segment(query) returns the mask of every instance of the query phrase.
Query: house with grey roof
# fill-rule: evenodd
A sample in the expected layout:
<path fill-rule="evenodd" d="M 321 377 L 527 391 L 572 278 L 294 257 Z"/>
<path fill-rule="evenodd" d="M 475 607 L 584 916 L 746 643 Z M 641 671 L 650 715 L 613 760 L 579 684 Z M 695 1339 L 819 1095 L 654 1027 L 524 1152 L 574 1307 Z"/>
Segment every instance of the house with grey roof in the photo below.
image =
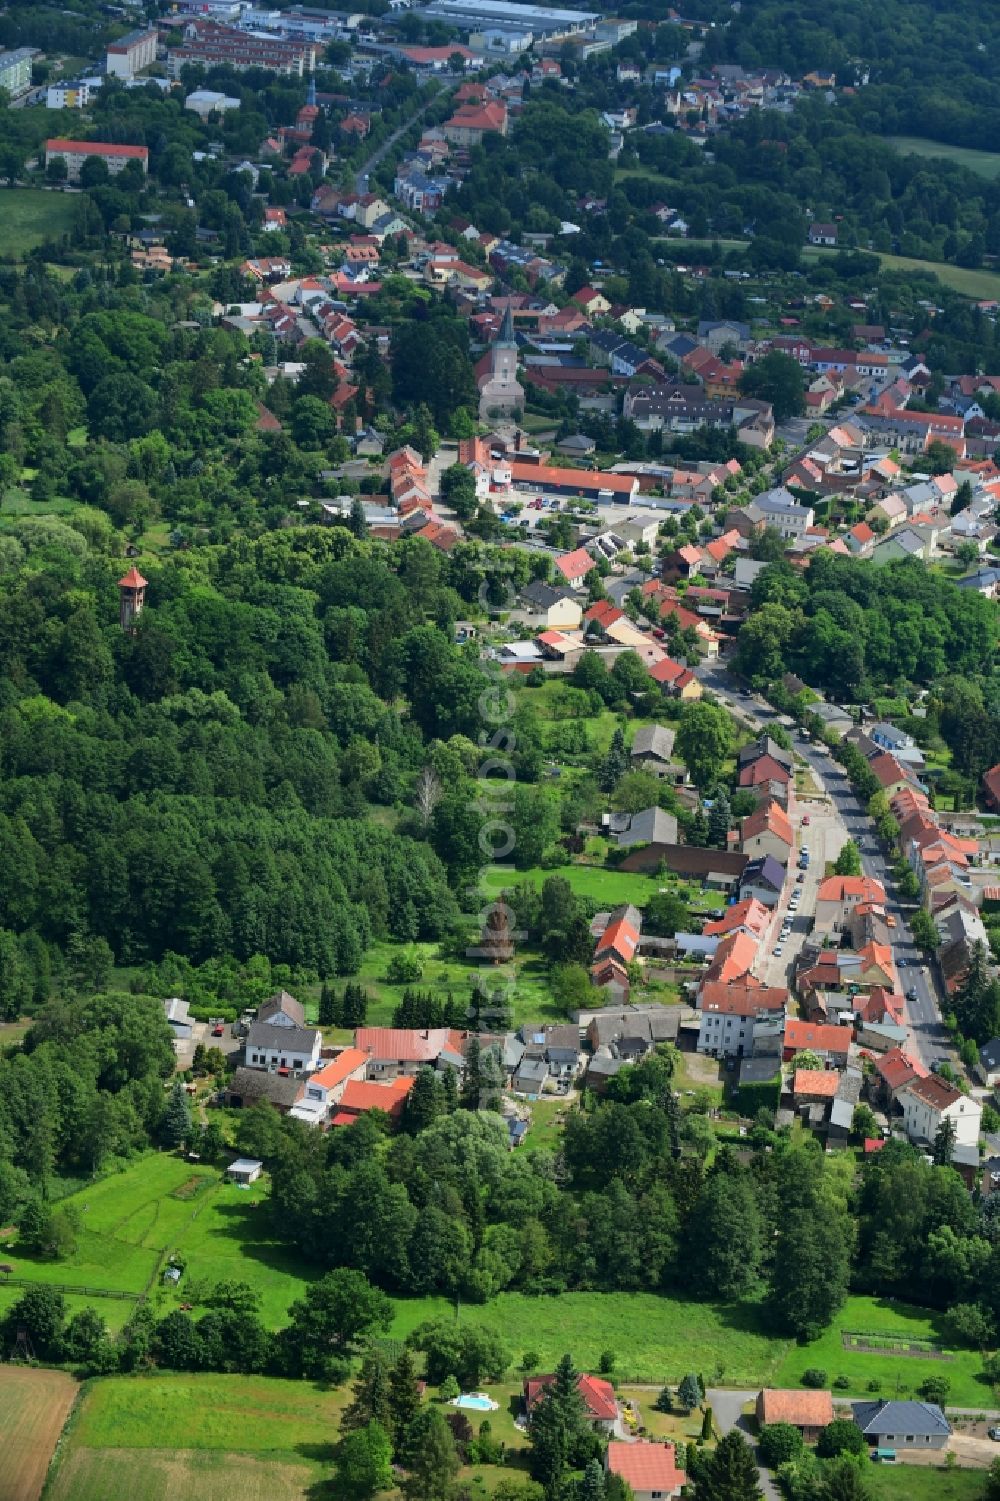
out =
<path fill-rule="evenodd" d="M 188 1038 L 192 1037 L 193 1020 L 190 1016 L 188 1001 L 174 997 L 162 1001 L 165 1017 L 171 1028 L 172 1035 L 175 1040 Z"/>
<path fill-rule="evenodd" d="M 629 820 L 628 827 L 617 834 L 617 846 L 625 850 L 641 845 L 654 844 L 675 844 L 677 839 L 677 818 L 660 807 L 651 807 L 632 814 Z"/>
<path fill-rule="evenodd" d="M 824 702 L 810 705 L 809 712 L 817 717 L 827 729 L 836 734 L 843 735 L 854 727 L 854 720 L 847 710 L 838 705 Z"/>
<path fill-rule="evenodd" d="M 630 757 L 633 764 L 656 775 L 664 775 L 673 771 L 672 757 L 675 738 L 675 730 L 658 724 L 647 726 L 641 726 L 636 730 L 630 751 Z"/>
<path fill-rule="evenodd" d="M 800 537 L 814 525 L 815 515 L 813 508 L 801 505 L 785 487 L 779 487 L 759 495 L 746 509 L 752 520 L 761 522 L 767 527 L 774 528 L 784 539 L 794 539 Z"/>
<path fill-rule="evenodd" d="M 943 1449 L 951 1433 L 951 1427 L 938 1404 L 916 1401 L 877 1400 L 851 1403 L 854 1420 L 872 1447 L 900 1449 Z"/>
<path fill-rule="evenodd" d="M 522 1059 L 512 1079 L 513 1090 L 531 1097 L 539 1097 L 543 1092 L 544 1086 L 549 1074 L 549 1067 L 545 1057 L 533 1057 L 526 1054 Z"/>

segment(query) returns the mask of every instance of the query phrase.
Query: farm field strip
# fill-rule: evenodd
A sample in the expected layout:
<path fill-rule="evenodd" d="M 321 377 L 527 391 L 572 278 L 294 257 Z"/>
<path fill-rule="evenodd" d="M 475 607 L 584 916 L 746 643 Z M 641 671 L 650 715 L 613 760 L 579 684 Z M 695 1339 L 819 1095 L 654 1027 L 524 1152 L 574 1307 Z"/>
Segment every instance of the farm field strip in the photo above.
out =
<path fill-rule="evenodd" d="M 77 1382 L 64 1372 L 18 1366 L 0 1365 L 0 1433 L 3 1443 L 3 1460 L 0 1464 L 0 1501 L 38 1501 L 57 1442 L 79 1391 Z"/>

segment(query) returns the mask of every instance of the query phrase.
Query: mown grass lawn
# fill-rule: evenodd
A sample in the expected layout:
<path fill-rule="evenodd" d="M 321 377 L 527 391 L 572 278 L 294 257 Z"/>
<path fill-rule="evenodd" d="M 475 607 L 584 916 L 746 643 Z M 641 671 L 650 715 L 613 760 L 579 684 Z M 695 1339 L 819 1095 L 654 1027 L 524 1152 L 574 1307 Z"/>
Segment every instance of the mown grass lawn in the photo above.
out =
<path fill-rule="evenodd" d="M 296 1454 L 269 1456 L 228 1451 L 71 1448 L 59 1458 L 47 1491 L 48 1501 L 108 1501 L 112 1497 L 127 1497 L 129 1501 L 317 1501 L 323 1476 L 331 1471 Z"/>
<path fill-rule="evenodd" d="M 567 1350 L 580 1369 L 597 1370 L 601 1354 L 608 1349 L 616 1355 L 616 1373 L 625 1382 L 677 1383 L 690 1370 L 700 1371 L 708 1382 L 753 1386 L 772 1382 L 787 1351 L 787 1342 L 763 1333 L 755 1307 L 724 1307 L 641 1293 L 618 1294 L 574 1293 L 539 1298 L 505 1292 L 485 1306 L 461 1305 L 460 1320 L 492 1328 L 505 1339 L 518 1366 L 525 1352 L 537 1353 L 540 1367 L 552 1367 Z M 396 1316 L 389 1336 L 400 1341 L 427 1319 L 455 1319 L 455 1305 L 443 1298 L 396 1300 Z"/>
<path fill-rule="evenodd" d="M 62 1261 L 42 1261 L 18 1253 L 16 1241 L 5 1245 L 5 1257 L 14 1264 L 16 1273 L 35 1282 L 142 1293 L 165 1253 L 179 1252 L 186 1266 L 179 1286 L 166 1288 L 158 1274 L 151 1288 L 151 1304 L 158 1317 L 187 1301 L 200 1313 L 202 1296 L 218 1281 L 231 1278 L 249 1283 L 261 1297 L 261 1318 L 270 1329 L 286 1323 L 288 1309 L 320 1271 L 302 1262 L 293 1249 L 270 1235 L 263 1204 L 268 1188 L 263 1179 L 246 1191 L 226 1181 L 219 1169 L 191 1165 L 176 1155 L 150 1153 L 121 1172 L 77 1191 L 61 1202 L 77 1213 L 81 1225 L 74 1254 Z M 111 1328 L 120 1328 L 134 1304 L 95 1297 L 94 1302 Z M 4 1306 L 16 1300 L 16 1289 L 0 1287 L 0 1292 L 10 1295 Z M 88 1299 L 73 1299 L 72 1313 Z"/>
<path fill-rule="evenodd" d="M 370 1000 L 367 1017 L 368 1025 L 391 1025 L 393 1014 L 407 988 L 430 991 L 444 1000 L 449 992 L 463 1005 L 468 1002 L 474 981 L 481 973 L 481 961 L 477 958 L 466 959 L 441 956 L 437 943 L 417 943 L 404 945 L 377 941 L 369 948 L 356 979 L 369 993 Z M 519 948 L 514 961 L 516 980 L 509 992 L 515 1026 L 527 1021 L 554 1021 L 566 1019 L 565 1009 L 551 996 L 544 966 L 538 954 Z M 413 955 L 421 967 L 421 979 L 408 983 L 391 983 L 386 978 L 390 958 L 401 954 Z M 304 997 L 308 1016 L 315 1021 L 318 1000 Z"/>
<path fill-rule="evenodd" d="M 870 1466 L 865 1472 L 865 1480 L 874 1501 L 980 1501 L 984 1493 L 984 1474 L 980 1470 L 895 1464 Z"/>
<path fill-rule="evenodd" d="M 920 1385 L 928 1376 L 946 1375 L 951 1383 L 949 1402 L 959 1406 L 988 1406 L 993 1404 L 992 1387 L 980 1377 L 983 1363 L 977 1351 L 950 1350 L 934 1312 L 895 1301 L 860 1297 L 849 1298 L 833 1326 L 817 1340 L 805 1346 L 791 1346 L 779 1370 L 777 1386 L 799 1387 L 803 1371 L 811 1367 L 825 1370 L 830 1384 L 843 1374 L 850 1381 L 849 1396 L 869 1397 L 869 1382 L 879 1381 L 879 1393 L 886 1398 L 915 1396 Z M 842 1332 L 883 1331 L 937 1342 L 954 1358 L 943 1360 L 863 1352 L 844 1348 Z"/>
<path fill-rule="evenodd" d="M 120 1331 L 134 1311 L 136 1304 L 131 1300 L 93 1297 L 80 1294 L 63 1294 L 67 1321 L 85 1308 L 93 1308 L 103 1320 L 108 1330 L 114 1335 Z M 0 1320 L 25 1294 L 26 1288 L 7 1285 L 0 1282 Z"/>
<path fill-rule="evenodd" d="M 503 889 L 522 882 L 528 882 L 540 888 L 546 879 L 553 877 L 565 878 L 577 896 L 608 907 L 630 902 L 642 907 L 665 883 L 658 878 L 638 873 L 610 870 L 605 868 L 568 863 L 551 869 L 536 867 L 516 872 L 512 875 L 509 869 L 493 867 L 484 876 L 484 887 L 488 894 L 496 895 Z"/>
<path fill-rule="evenodd" d="M 146 1376 L 110 1377 L 93 1382 L 86 1392 L 74 1425 L 73 1440 L 75 1446 L 106 1448 L 238 1449 L 250 1452 L 296 1451 L 303 1446 L 333 1445 L 341 1413 L 350 1399 L 350 1387 L 323 1390 L 308 1382 L 266 1377 L 171 1373 Z"/>
<path fill-rule="evenodd" d="M 56 240 L 70 229 L 74 220 L 77 198 L 73 195 L 28 188 L 5 189 L 0 197 L 0 255 L 22 257 L 47 239 Z"/>
<path fill-rule="evenodd" d="M 911 154 L 929 158 L 946 159 L 977 173 L 991 181 L 1000 176 L 1000 153 L 950 145 L 918 137 L 904 135 L 887 137 L 889 143 L 903 154 Z"/>

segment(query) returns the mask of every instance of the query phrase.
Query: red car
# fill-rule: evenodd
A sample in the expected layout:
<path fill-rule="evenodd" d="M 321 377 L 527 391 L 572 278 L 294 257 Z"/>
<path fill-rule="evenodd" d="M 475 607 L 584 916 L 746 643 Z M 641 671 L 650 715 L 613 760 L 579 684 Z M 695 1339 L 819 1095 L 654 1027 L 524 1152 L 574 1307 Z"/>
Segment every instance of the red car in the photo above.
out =
<path fill-rule="evenodd" d="M 218 1024 L 212 1028 L 212 1037 L 222 1037 L 224 1034 L 224 1027 L 222 1024 Z"/>
<path fill-rule="evenodd" d="M 802 820 L 802 826 L 809 826 L 810 822 L 810 817 L 808 814 L 804 814 Z"/>

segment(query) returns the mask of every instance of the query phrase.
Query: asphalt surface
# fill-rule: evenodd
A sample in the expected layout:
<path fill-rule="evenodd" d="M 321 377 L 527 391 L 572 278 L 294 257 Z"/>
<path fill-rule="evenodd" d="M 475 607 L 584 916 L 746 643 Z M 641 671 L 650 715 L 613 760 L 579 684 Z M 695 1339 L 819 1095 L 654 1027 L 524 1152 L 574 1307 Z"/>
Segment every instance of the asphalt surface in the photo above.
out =
<path fill-rule="evenodd" d="M 364 163 L 355 177 L 354 188 L 355 193 L 362 196 L 369 192 L 369 179 L 371 174 L 396 143 L 425 112 L 433 101 L 428 98 L 413 115 L 388 138 Z"/>
<path fill-rule="evenodd" d="M 752 1391 L 713 1388 L 707 1390 L 706 1397 L 711 1406 L 716 1426 L 723 1437 L 735 1428 L 739 1430 L 756 1451 L 756 1440 L 751 1430 L 748 1418 L 743 1414 L 743 1405 L 755 1395 Z M 781 1493 L 768 1470 L 760 1467 L 760 1487 L 768 1501 L 781 1501 Z"/>
<path fill-rule="evenodd" d="M 878 848 L 872 822 L 853 792 L 844 771 L 821 744 L 795 740 L 795 750 L 820 778 L 849 837 L 859 845 L 863 872 L 881 882 L 887 894 L 886 911 L 896 919 L 892 948 L 902 990 L 916 992 L 915 998 L 906 1002 L 913 1049 L 928 1069 L 934 1062 L 951 1059 L 950 1040 L 941 1020 L 938 997 L 933 979 L 913 940 L 908 921 L 912 907 L 904 907 L 899 900 L 890 867 Z M 699 666 L 696 673 L 708 690 L 763 730 L 781 717 L 771 707 L 734 684 L 722 665 L 710 662 Z"/>

